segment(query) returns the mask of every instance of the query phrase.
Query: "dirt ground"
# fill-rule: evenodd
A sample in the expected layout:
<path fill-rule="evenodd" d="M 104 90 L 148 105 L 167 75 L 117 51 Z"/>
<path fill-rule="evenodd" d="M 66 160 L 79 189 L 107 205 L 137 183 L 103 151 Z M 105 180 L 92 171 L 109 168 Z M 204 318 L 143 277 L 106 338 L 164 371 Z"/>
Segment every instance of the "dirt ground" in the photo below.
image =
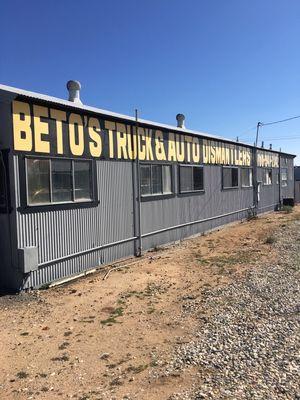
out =
<path fill-rule="evenodd" d="M 272 213 L 250 221 L 240 222 L 211 233 L 187 240 L 169 247 L 146 253 L 141 259 L 131 259 L 118 265 L 126 265 L 122 269 L 111 272 L 104 281 L 105 272 L 101 271 L 63 286 L 12 296 L 0 297 L 0 399 L 95 399 L 136 399 L 163 400 L 191 385 L 198 378 L 192 367 L 183 372 L 165 376 L 159 372 L 171 356 L 175 346 L 192 338 L 200 318 L 183 312 L 187 298 L 200 298 L 207 288 L 222 286 L 241 278 L 248 268 L 255 268 L 257 261 L 276 259 L 277 253 L 271 242 L 274 232 L 300 216 L 300 206 L 291 213 Z M 203 310 L 204 317 L 210 310 Z"/>

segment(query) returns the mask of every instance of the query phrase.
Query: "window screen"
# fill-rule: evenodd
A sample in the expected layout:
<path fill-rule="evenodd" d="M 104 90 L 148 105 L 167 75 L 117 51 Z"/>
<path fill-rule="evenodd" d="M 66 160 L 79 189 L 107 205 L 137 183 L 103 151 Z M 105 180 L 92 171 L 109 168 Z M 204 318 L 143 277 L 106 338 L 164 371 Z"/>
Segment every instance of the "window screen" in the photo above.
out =
<path fill-rule="evenodd" d="M 252 168 L 242 168 L 241 171 L 241 181 L 242 187 L 252 187 L 253 183 L 253 173 Z"/>
<path fill-rule="evenodd" d="M 204 190 L 203 167 L 194 166 L 190 166 L 180 165 L 179 168 L 180 191 L 181 193 L 197 191 L 202 191 Z"/>
<path fill-rule="evenodd" d="M 91 161 L 83 161 L 59 159 L 40 159 L 26 158 L 27 201 L 28 205 L 38 205 L 90 201 L 93 197 L 93 171 Z"/>
<path fill-rule="evenodd" d="M 172 193 L 172 178 L 171 165 L 147 164 L 141 164 L 140 167 L 140 180 L 141 194 L 142 196 L 153 195 L 157 195 L 168 194 Z"/>
<path fill-rule="evenodd" d="M 222 176 L 223 188 L 237 188 L 239 185 L 239 181 L 238 168 L 232 167 L 223 167 L 222 170 Z"/>

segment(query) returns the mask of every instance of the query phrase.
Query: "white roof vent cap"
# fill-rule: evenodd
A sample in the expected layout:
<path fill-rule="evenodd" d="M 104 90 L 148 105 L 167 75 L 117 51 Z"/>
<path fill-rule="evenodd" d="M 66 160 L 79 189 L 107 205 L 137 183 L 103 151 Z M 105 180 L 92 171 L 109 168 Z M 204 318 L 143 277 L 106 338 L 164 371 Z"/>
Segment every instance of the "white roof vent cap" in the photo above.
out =
<path fill-rule="evenodd" d="M 81 100 L 80 99 L 80 95 L 81 85 L 79 81 L 73 80 L 69 80 L 66 85 L 69 92 L 69 97 L 68 99 L 69 101 L 77 103 L 82 104 Z"/>

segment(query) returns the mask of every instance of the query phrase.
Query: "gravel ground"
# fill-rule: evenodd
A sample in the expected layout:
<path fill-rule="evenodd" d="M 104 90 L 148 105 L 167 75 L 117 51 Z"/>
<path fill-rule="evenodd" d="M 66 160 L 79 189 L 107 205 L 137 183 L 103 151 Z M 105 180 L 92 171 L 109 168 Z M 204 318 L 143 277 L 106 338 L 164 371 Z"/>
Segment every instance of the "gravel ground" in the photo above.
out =
<path fill-rule="evenodd" d="M 193 341 L 178 347 L 174 357 L 165 374 L 170 374 L 194 366 L 198 367 L 197 385 L 187 392 L 174 395 L 170 399 L 194 399 L 300 399 L 300 293 L 300 221 L 295 221 L 274 234 L 275 242 L 271 245 L 276 247 L 280 255 L 276 265 L 260 265 L 248 272 L 245 278 L 221 289 L 207 291 L 201 304 L 192 299 L 187 310 L 199 315 L 199 329 Z M 203 317 L 203 310 L 212 310 L 212 314 Z"/>

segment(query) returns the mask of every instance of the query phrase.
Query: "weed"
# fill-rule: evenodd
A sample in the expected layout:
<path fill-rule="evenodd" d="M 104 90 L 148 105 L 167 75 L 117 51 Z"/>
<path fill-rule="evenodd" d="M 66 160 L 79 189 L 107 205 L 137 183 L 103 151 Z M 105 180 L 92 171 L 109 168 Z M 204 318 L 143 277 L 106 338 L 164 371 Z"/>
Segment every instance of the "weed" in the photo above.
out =
<path fill-rule="evenodd" d="M 135 374 L 141 373 L 142 372 L 148 368 L 148 364 L 141 364 L 141 365 L 134 367 L 136 366 L 129 366 L 127 369 L 128 372 L 133 372 Z"/>
<path fill-rule="evenodd" d="M 20 371 L 15 375 L 20 379 L 24 379 L 28 377 L 30 375 L 24 371 Z"/>
<path fill-rule="evenodd" d="M 293 209 L 293 207 L 289 205 L 284 205 L 281 210 L 285 213 L 292 213 Z"/>
<path fill-rule="evenodd" d="M 147 314 L 151 314 L 155 312 L 155 308 L 154 307 L 150 307 L 147 311 Z"/>
<path fill-rule="evenodd" d="M 276 237 L 275 237 L 272 235 L 271 235 L 266 238 L 264 243 L 267 244 L 274 244 L 276 241 Z"/>
<path fill-rule="evenodd" d="M 60 356 L 51 358 L 51 361 L 69 361 L 69 357 L 67 355 L 64 355 Z"/>
<path fill-rule="evenodd" d="M 208 260 L 200 257 L 199 259 L 199 257 L 195 259 L 196 261 L 203 265 L 206 265 L 210 263 Z"/>
<path fill-rule="evenodd" d="M 59 347 L 58 346 L 59 350 L 64 350 L 71 344 L 68 342 L 63 342 Z"/>
<path fill-rule="evenodd" d="M 124 311 L 124 309 L 123 307 L 119 307 L 115 309 L 111 312 L 111 314 L 107 319 L 103 320 L 100 321 L 102 325 L 106 325 L 110 326 L 115 323 L 121 323 L 115 319 L 123 315 Z"/>
<path fill-rule="evenodd" d="M 118 386 L 123 385 L 123 383 L 119 377 L 114 378 L 110 383 L 110 386 Z"/>

